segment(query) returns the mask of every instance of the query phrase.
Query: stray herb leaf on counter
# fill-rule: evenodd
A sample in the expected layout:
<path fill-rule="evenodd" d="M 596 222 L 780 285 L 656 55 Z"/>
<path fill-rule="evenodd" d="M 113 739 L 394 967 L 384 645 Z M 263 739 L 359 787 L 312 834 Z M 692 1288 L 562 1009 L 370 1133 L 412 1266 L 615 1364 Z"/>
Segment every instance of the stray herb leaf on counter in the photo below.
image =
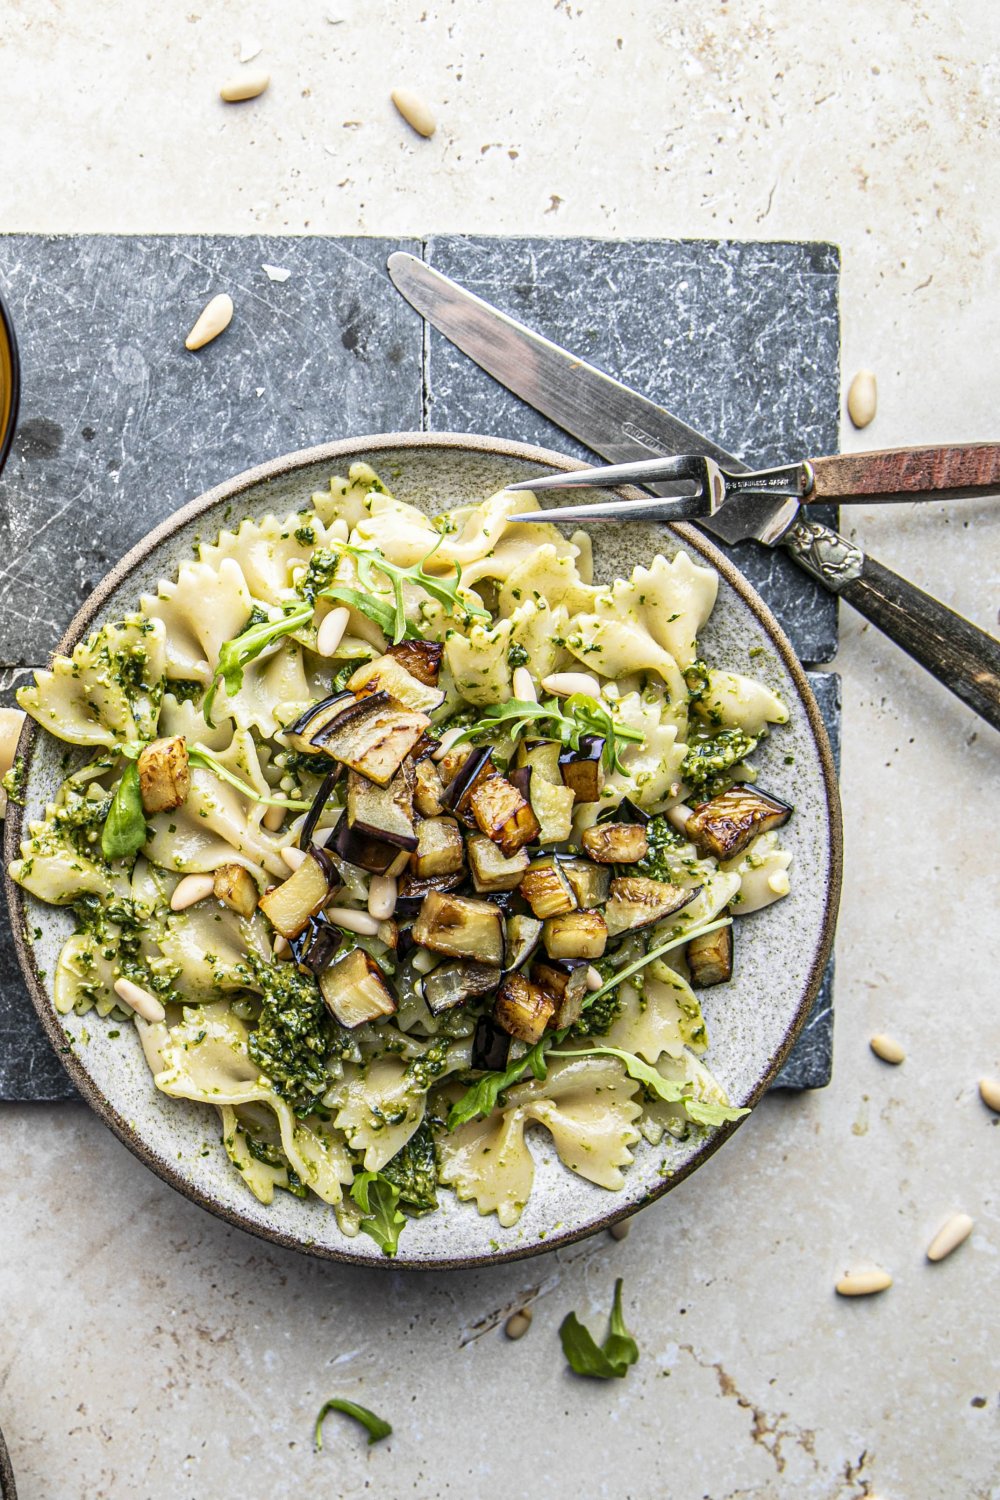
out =
<path fill-rule="evenodd" d="M 355 1176 L 350 1191 L 351 1196 L 361 1209 L 364 1216 L 359 1226 L 361 1231 L 373 1238 L 387 1257 L 395 1256 L 398 1246 L 400 1232 L 407 1222 L 405 1215 L 399 1211 L 400 1190 L 380 1173 L 366 1171 Z"/>
<path fill-rule="evenodd" d="M 598 1345 L 590 1332 L 579 1320 L 574 1312 L 569 1313 L 560 1326 L 559 1334 L 565 1356 L 572 1370 L 580 1376 L 601 1379 L 624 1378 L 630 1366 L 637 1362 L 639 1355 L 638 1346 L 625 1325 L 621 1306 L 622 1282 L 621 1277 L 615 1281 L 613 1304 L 609 1322 L 609 1331 L 603 1343 Z"/>
<path fill-rule="evenodd" d="M 138 767 L 135 761 L 130 760 L 114 793 L 101 836 L 101 848 L 105 859 L 130 858 L 137 854 L 146 840 L 146 823 L 141 799 Z"/>
<path fill-rule="evenodd" d="M 392 1434 L 392 1425 L 364 1406 L 344 1398 L 331 1398 L 324 1403 L 316 1418 L 314 1433 L 316 1451 L 323 1451 L 322 1424 L 328 1413 L 334 1411 L 347 1415 L 362 1425 L 368 1432 L 368 1447 Z"/>

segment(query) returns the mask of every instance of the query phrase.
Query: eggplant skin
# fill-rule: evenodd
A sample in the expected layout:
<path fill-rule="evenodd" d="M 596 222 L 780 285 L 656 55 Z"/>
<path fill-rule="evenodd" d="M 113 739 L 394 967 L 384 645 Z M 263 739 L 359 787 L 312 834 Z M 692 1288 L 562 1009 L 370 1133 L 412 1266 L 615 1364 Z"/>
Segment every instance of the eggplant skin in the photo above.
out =
<path fill-rule="evenodd" d="M 442 643 L 425 640 L 407 640 L 389 646 L 386 653 L 398 662 L 417 680 L 430 687 L 437 687 L 441 663 L 443 658 L 444 647 Z"/>
<path fill-rule="evenodd" d="M 573 1024 L 580 1019 L 587 994 L 587 962 L 580 960 L 570 960 L 566 961 L 539 959 L 532 964 L 531 979 L 556 1001 L 556 1006 L 551 1023 L 559 1028 Z"/>
<path fill-rule="evenodd" d="M 493 1018 L 500 1027 L 514 1038 L 533 1045 L 541 1038 L 556 1013 L 557 1005 L 556 1000 L 539 987 L 518 974 L 511 974 L 502 979 L 493 1010 Z"/>
<path fill-rule="evenodd" d="M 507 1068 L 512 1040 L 511 1035 L 498 1026 L 491 1016 L 483 1015 L 478 1018 L 472 1044 L 471 1065 L 473 1069 L 489 1071 L 499 1071 Z"/>
<path fill-rule="evenodd" d="M 734 962 L 733 927 L 728 926 L 693 939 L 687 944 L 686 953 L 692 987 L 705 988 L 726 982 L 732 978 Z"/>
<path fill-rule="evenodd" d="M 469 807 L 481 832 L 498 844 L 503 854 L 509 858 L 538 836 L 539 825 L 529 803 L 512 783 L 497 772 L 475 782 L 468 795 Z"/>
<path fill-rule="evenodd" d="M 699 806 L 688 821 L 685 832 L 702 856 L 713 857 L 721 861 L 731 859 L 741 852 L 760 834 L 784 825 L 791 815 L 792 809 L 758 788 L 745 784 L 738 784 Z"/>
<path fill-rule="evenodd" d="M 398 899 L 404 902 L 423 900 L 428 894 L 436 892 L 450 892 L 462 884 L 465 878 L 464 870 L 445 875 L 420 876 L 407 869 L 398 879 Z"/>
<path fill-rule="evenodd" d="M 693 901 L 702 887 L 686 888 L 644 877 L 634 876 L 616 879 L 611 882 L 610 895 L 604 914 L 609 936 L 614 937 L 625 931 L 649 926 L 682 909 Z"/>
<path fill-rule="evenodd" d="M 431 891 L 424 899 L 413 929 L 413 938 L 421 945 L 448 956 L 469 958 L 500 968 L 503 962 L 503 918 L 500 909 L 492 903 L 453 895 L 439 891 Z"/>
<path fill-rule="evenodd" d="M 600 864 L 623 864 L 634 863 L 644 858 L 649 848 L 647 830 L 639 823 L 606 823 L 594 825 L 583 832 L 581 841 L 584 849 L 589 858 Z"/>

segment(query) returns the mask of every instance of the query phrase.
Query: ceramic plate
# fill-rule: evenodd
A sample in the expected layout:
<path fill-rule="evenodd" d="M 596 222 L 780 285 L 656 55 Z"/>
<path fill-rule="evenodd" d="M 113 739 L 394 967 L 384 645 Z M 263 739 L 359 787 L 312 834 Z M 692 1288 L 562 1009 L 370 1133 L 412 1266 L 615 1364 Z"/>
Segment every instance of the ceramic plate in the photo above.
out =
<path fill-rule="evenodd" d="M 672 529 L 639 524 L 593 528 L 596 579 L 607 581 L 682 545 L 721 573 L 718 603 L 702 638 L 705 657 L 715 665 L 758 674 L 783 695 L 791 720 L 755 753 L 763 786 L 796 808 L 781 840 L 794 853 L 792 895 L 740 922 L 736 980 L 701 995 L 712 1044 L 706 1061 L 736 1104 L 753 1104 L 775 1077 L 808 1013 L 823 973 L 834 931 L 840 880 L 840 820 L 833 762 L 816 703 L 789 644 L 762 600 L 701 533 L 684 525 Z M 78 1090 L 128 1147 L 172 1186 L 212 1211 L 257 1235 L 320 1257 L 387 1265 L 370 1238 L 344 1239 L 325 1205 L 279 1193 L 271 1206 L 263 1206 L 243 1187 L 221 1148 L 215 1112 L 156 1092 L 132 1030 L 113 1041 L 96 1017 L 56 1017 L 48 981 L 72 917 L 37 902 L 8 881 L 15 939 L 34 1003 Z M 134 608 L 140 596 L 192 555 L 193 542 L 242 517 L 282 516 L 307 504 L 309 495 L 358 458 L 370 462 L 397 497 L 432 513 L 487 496 L 509 483 L 548 468 L 579 466 L 555 453 L 490 438 L 428 434 L 398 434 L 335 443 L 290 455 L 238 476 L 189 504 L 132 551 L 95 591 L 58 647 L 64 653 L 93 628 Z M 537 1185 L 518 1224 L 508 1229 L 443 1190 L 440 1211 L 407 1225 L 394 1266 L 443 1267 L 507 1260 L 553 1248 L 593 1232 L 666 1192 L 707 1159 L 733 1132 L 731 1125 L 684 1143 L 639 1144 L 623 1191 L 611 1194 L 562 1168 L 542 1131 L 532 1133 Z M 62 779 L 60 742 L 36 733 L 30 720 L 20 747 L 28 766 L 26 807 L 9 809 L 6 838 L 7 862 L 17 853 L 22 821 L 38 818 Z M 29 945 L 22 934 L 37 927 L 43 936 Z"/>

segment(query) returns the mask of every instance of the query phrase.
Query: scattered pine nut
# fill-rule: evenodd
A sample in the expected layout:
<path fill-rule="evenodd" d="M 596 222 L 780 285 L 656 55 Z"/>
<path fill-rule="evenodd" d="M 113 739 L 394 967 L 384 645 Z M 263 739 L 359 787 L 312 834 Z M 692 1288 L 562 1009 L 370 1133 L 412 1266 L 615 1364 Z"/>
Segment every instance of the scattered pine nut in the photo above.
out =
<path fill-rule="evenodd" d="M 974 1226 L 974 1220 L 967 1214 L 959 1212 L 952 1215 L 933 1238 L 926 1252 L 928 1260 L 937 1262 L 945 1258 L 961 1245 L 970 1235 Z"/>
<path fill-rule="evenodd" d="M 589 674 L 576 672 L 557 672 L 542 678 L 541 685 L 545 691 L 561 697 L 566 697 L 576 694 L 583 694 L 595 698 L 600 698 L 600 686 L 597 680 Z"/>
<path fill-rule="evenodd" d="M 279 934 L 274 941 L 272 950 L 275 957 L 280 958 L 284 957 L 291 952 L 291 948 L 287 939 L 283 936 Z"/>
<path fill-rule="evenodd" d="M 199 349 L 219 336 L 230 325 L 234 312 L 234 305 L 229 294 L 221 293 L 212 298 L 202 312 L 185 340 L 185 347 L 191 351 Z"/>
<path fill-rule="evenodd" d="M 459 726 L 446 731 L 442 736 L 438 747 L 432 754 L 432 760 L 441 761 L 447 754 L 455 742 L 465 731 Z"/>
<path fill-rule="evenodd" d="M 282 807 L 276 805 L 267 807 L 262 817 L 262 824 L 265 829 L 273 832 L 279 830 L 284 820 L 286 810 Z"/>
<path fill-rule="evenodd" d="M 586 978 L 587 989 L 589 993 L 594 993 L 602 987 L 603 981 L 599 972 L 593 965 L 589 965 L 587 969 Z"/>
<path fill-rule="evenodd" d="M 629 1220 L 623 1220 L 610 1226 L 608 1233 L 615 1241 L 621 1241 L 627 1238 L 630 1232 L 631 1225 Z"/>
<path fill-rule="evenodd" d="M 869 425 L 876 415 L 877 405 L 877 384 L 875 375 L 871 370 L 863 369 L 856 373 L 850 384 L 847 397 L 847 410 L 854 428 L 862 429 Z"/>
<path fill-rule="evenodd" d="M 680 803 L 669 809 L 665 814 L 667 820 L 678 832 L 685 833 L 688 822 L 693 815 L 692 809 L 687 805 Z"/>
<path fill-rule="evenodd" d="M 520 666 L 514 670 L 512 677 L 512 690 L 515 699 L 524 702 L 537 702 L 537 696 L 532 676 L 526 667 Z"/>
<path fill-rule="evenodd" d="M 435 967 L 439 957 L 429 950 L 418 946 L 411 961 L 413 969 L 420 974 L 427 974 Z"/>
<path fill-rule="evenodd" d="M 385 875 L 374 875 L 371 880 L 368 895 L 368 913 L 378 921 L 384 921 L 391 917 L 395 910 L 397 898 L 397 883 L 395 879 Z"/>
<path fill-rule="evenodd" d="M 413 91 L 406 89 L 394 89 L 391 94 L 391 99 L 398 112 L 411 128 L 424 138 L 428 138 L 434 135 L 436 128 L 436 122 L 432 113 L 424 101 Z"/>
<path fill-rule="evenodd" d="M 160 1000 L 149 992 L 126 978 L 119 978 L 114 985 L 115 994 L 143 1019 L 152 1023 L 161 1022 L 165 1019 L 166 1012 Z"/>
<path fill-rule="evenodd" d="M 886 1034 L 875 1034 L 870 1039 L 870 1047 L 873 1053 L 882 1060 L 893 1065 L 901 1064 L 905 1060 L 906 1054 L 905 1050 L 899 1042 Z"/>
<path fill-rule="evenodd" d="M 262 70 L 248 70 L 233 77 L 225 82 L 220 89 L 220 98 L 226 102 L 239 102 L 258 97 L 269 87 L 270 75 Z"/>
<path fill-rule="evenodd" d="M 262 263 L 262 268 L 269 280 L 274 283 L 283 283 L 289 279 L 291 275 L 291 271 L 287 269 L 278 267 L 267 263 Z"/>
<path fill-rule="evenodd" d="M 881 1267 L 851 1270 L 846 1273 L 836 1282 L 835 1289 L 839 1295 L 847 1297 L 872 1295 L 888 1289 L 893 1283 L 892 1275 Z"/>
<path fill-rule="evenodd" d="M 282 858 L 290 870 L 294 872 L 301 866 L 306 857 L 306 851 L 294 846 L 289 846 L 280 850 Z"/>
<path fill-rule="evenodd" d="M 318 654 L 325 657 L 331 657 L 339 646 L 346 631 L 350 618 L 350 610 L 345 605 L 332 608 L 323 619 L 317 631 L 316 648 Z"/>
<path fill-rule="evenodd" d="M 327 907 L 326 911 L 327 917 L 333 922 L 344 929 L 361 935 L 373 937 L 377 935 L 380 923 L 378 919 L 372 916 L 370 912 L 337 907 Z"/>
<path fill-rule="evenodd" d="M 512 1340 L 517 1340 L 523 1337 L 530 1328 L 533 1316 L 532 1311 L 528 1306 L 511 1315 L 507 1320 L 504 1326 L 504 1331 L 507 1337 Z"/>
<path fill-rule="evenodd" d="M 984 1103 L 995 1112 L 1000 1113 L 1000 1079 L 984 1077 L 979 1080 L 979 1092 Z"/>
<path fill-rule="evenodd" d="M 171 895 L 170 907 L 173 912 L 180 912 L 214 894 L 214 874 L 188 874 L 181 879 Z"/>

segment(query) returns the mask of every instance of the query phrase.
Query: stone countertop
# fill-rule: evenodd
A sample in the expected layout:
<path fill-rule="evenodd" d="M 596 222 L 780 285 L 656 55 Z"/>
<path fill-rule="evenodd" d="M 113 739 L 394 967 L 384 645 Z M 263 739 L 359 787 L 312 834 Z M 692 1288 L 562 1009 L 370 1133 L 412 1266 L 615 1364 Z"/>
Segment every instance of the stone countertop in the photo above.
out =
<path fill-rule="evenodd" d="M 1000 1072 L 1000 1035 L 995 1017 L 997 738 L 845 608 L 836 668 L 843 676 L 846 875 L 839 941 L 835 1083 L 821 1094 L 770 1098 L 707 1168 L 641 1216 L 624 1243 L 602 1236 L 557 1255 L 495 1270 L 445 1275 L 361 1274 L 271 1250 L 210 1218 L 151 1177 L 81 1105 L 3 1107 L 0 1414 L 23 1500 L 382 1494 L 393 1497 L 487 1494 L 677 1499 L 939 1500 L 1000 1494 L 1000 1366 L 987 1330 L 998 1284 L 997 1126 L 974 1088 L 980 1074 Z M 278 13 L 263 2 L 130 14 L 76 0 L 13 0 L 0 20 L 7 160 L 25 164 L 3 182 L 4 229 L 408 234 L 437 231 L 827 239 L 841 244 L 844 371 L 868 364 L 880 375 L 880 415 L 864 435 L 844 431 L 845 447 L 996 437 L 997 202 L 988 178 L 997 116 L 999 11 L 979 0 L 935 8 L 874 0 L 866 6 L 534 3 L 375 6 L 329 0 Z M 850 513 L 869 550 L 984 626 L 997 629 L 997 508 L 963 502 Z M 555 1330 L 570 1307 L 597 1326 L 619 1273 L 643 1356 L 626 1381 L 605 1386 L 566 1375 Z M 369 1450 L 351 1424 L 329 1417 L 323 1454 L 312 1453 L 311 1420 L 330 1394 L 359 1399 L 394 1422 L 394 1437 Z M 261 101 L 226 109 L 216 90 L 254 34 L 274 83 Z M 879 1299 L 838 1302 L 831 1285 L 848 1262 L 869 1256 L 893 1270 L 896 1285 Z M 435 106 L 441 127 L 430 143 L 412 137 L 385 97 L 397 81 L 418 87 Z M 974 1237 L 949 1262 L 929 1267 L 923 1248 L 953 1208 L 976 1216 Z M 866 1043 L 875 1029 L 899 1035 L 909 1056 L 897 1070 L 876 1061 Z M 536 1312 L 527 1338 L 510 1345 L 498 1324 L 528 1299 Z"/>

